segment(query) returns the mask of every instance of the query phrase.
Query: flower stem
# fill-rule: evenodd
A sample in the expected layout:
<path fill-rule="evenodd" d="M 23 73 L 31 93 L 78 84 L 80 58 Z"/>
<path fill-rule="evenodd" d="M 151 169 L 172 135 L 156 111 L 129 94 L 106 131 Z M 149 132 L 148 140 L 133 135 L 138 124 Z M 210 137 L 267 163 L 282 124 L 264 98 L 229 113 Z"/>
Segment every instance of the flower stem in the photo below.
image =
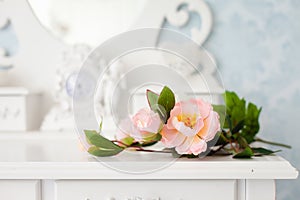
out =
<path fill-rule="evenodd" d="M 124 146 L 126 147 L 124 148 L 134 148 L 136 152 L 137 151 L 149 152 L 162 153 L 172 153 L 172 151 L 163 151 L 155 150 L 143 149 L 142 147 L 138 146 L 130 146 L 118 140 L 111 140 L 111 142 L 118 143 Z"/>
<path fill-rule="evenodd" d="M 227 145 L 227 144 L 227 143 L 220 146 L 215 150 L 211 150 L 209 154 L 210 155 L 212 156 L 213 155 L 222 149 Z"/>
<path fill-rule="evenodd" d="M 230 141 L 229 143 L 231 147 L 231 149 L 235 151 L 237 154 L 238 151 L 233 145 L 232 143 L 234 142 Z"/>
<path fill-rule="evenodd" d="M 134 147 L 136 151 L 150 152 L 161 153 L 173 153 L 170 151 L 166 151 L 162 150 L 164 151 L 154 150 L 144 149 L 140 147 Z"/>
<path fill-rule="evenodd" d="M 273 142 L 261 139 L 262 138 L 255 138 L 255 141 L 260 142 L 267 144 L 278 146 L 279 146 L 291 149 L 292 147 L 289 145 L 284 144 L 275 142 Z"/>
<path fill-rule="evenodd" d="M 126 144 L 120 141 L 116 140 L 111 140 L 111 142 L 118 143 L 125 146 L 126 148 L 129 147 L 131 147 Z"/>

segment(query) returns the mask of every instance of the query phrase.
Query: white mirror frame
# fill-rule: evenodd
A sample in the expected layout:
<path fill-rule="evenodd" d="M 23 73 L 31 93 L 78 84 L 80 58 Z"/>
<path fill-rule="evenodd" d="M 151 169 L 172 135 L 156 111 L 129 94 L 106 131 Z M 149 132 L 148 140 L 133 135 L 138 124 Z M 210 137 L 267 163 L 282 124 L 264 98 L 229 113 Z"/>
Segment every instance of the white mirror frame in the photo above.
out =
<path fill-rule="evenodd" d="M 0 30 L 10 22 L 12 26 L 19 43 L 19 48 L 17 54 L 11 57 L 7 56 L 6 49 L 0 47 L 0 66 L 12 67 L 9 74 L 10 76 L 9 85 L 21 85 L 34 92 L 42 92 L 44 95 L 44 100 L 42 112 L 44 115 L 52 106 L 52 111 L 47 117 L 50 125 L 46 129 L 62 130 L 67 129 L 73 126 L 62 127 L 64 125 L 59 125 L 59 112 L 66 112 L 59 110 L 60 106 L 57 106 L 58 102 L 53 106 L 54 94 L 57 90 L 53 86 L 56 80 L 61 78 L 57 72 L 59 67 L 61 67 L 61 63 L 65 63 L 63 55 L 67 52 L 73 51 L 71 47 L 63 43 L 48 32 L 40 23 L 34 14 L 27 0 L 0 0 Z M 162 26 L 165 20 L 174 26 L 181 27 L 188 23 L 189 19 L 189 12 L 196 12 L 201 18 L 201 30 L 194 27 L 191 28 L 191 37 L 200 47 L 205 41 L 211 32 L 213 21 L 210 9 L 206 3 L 202 0 L 170 0 L 158 1 L 148 0 L 144 12 L 132 29 L 146 27 L 153 27 L 158 28 Z M 216 69 L 213 68 L 208 71 L 204 71 L 203 74 L 210 79 L 215 79 L 213 75 Z M 181 5 L 186 5 L 187 9 L 178 9 Z M 153 42 L 157 40 L 158 34 L 153 38 Z M 216 85 L 219 80 L 215 80 Z M 58 121 L 53 121 L 55 118 Z M 66 124 L 65 122 L 60 124 Z"/>

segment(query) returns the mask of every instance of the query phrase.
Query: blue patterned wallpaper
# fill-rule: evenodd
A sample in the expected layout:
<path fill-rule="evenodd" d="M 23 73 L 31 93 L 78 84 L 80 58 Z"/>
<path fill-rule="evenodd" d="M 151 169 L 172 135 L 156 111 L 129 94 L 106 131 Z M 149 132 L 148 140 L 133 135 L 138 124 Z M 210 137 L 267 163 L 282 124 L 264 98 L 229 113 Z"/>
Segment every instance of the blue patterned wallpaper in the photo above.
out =
<path fill-rule="evenodd" d="M 219 0 L 207 0 L 214 14 L 214 29 L 212 35 L 206 43 L 206 48 L 215 55 L 218 61 L 220 70 L 221 70 L 226 89 L 237 91 L 239 94 L 263 107 L 261 118 L 261 129 L 260 134 L 263 138 L 289 144 L 293 146 L 292 150 L 284 149 L 280 154 L 291 162 L 295 167 L 300 168 L 300 133 L 299 129 L 300 111 L 300 5 L 300 0 L 233 0 L 229 1 Z M 300 193 L 300 179 L 293 181 L 278 181 L 277 188 L 277 200 L 292 200 L 299 199 Z"/>
<path fill-rule="evenodd" d="M 234 90 L 240 95 L 253 102 L 263 107 L 261 118 L 261 130 L 259 134 L 262 138 L 292 145 L 293 150 L 285 149 L 279 154 L 287 159 L 296 167 L 300 169 L 300 156 L 297 154 L 300 150 L 300 137 L 297 129 L 299 125 L 298 120 L 300 120 L 300 108 L 298 105 L 300 98 L 300 1 L 294 0 L 283 0 L 279 1 L 269 0 L 233 0 L 229 1 L 219 0 L 206 0 L 212 10 L 214 18 L 214 22 L 213 31 L 209 39 L 204 46 L 214 55 L 218 62 L 218 66 L 221 72 L 224 83 L 227 90 Z M 277 181 L 277 200 L 291 200 L 298 199 L 300 195 L 300 179 L 297 180 Z M 190 27 L 201 27 L 201 18 L 195 13 L 190 13 L 191 21 L 184 27 L 177 28 L 165 21 L 163 27 L 173 29 L 183 32 L 190 36 Z M 270 148 L 277 150 L 281 148 L 271 146 Z M 181 9 L 187 9 L 185 5 Z"/>

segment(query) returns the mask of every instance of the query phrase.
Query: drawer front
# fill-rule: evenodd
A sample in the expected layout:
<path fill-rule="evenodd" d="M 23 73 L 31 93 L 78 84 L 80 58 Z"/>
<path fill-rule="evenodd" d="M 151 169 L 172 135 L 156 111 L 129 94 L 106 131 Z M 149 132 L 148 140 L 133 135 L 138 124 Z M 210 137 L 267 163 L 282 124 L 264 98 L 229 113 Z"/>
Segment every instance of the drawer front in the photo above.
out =
<path fill-rule="evenodd" d="M 60 180 L 55 182 L 56 190 L 56 200 L 65 200 L 69 199 L 76 200 L 199 200 L 214 200 L 218 199 L 227 200 L 232 200 L 236 199 L 236 180 L 77 180 Z"/>
<path fill-rule="evenodd" d="M 0 199 L 7 200 L 21 200 L 19 199 L 26 200 L 40 200 L 41 193 L 40 192 L 40 182 L 37 180 L 0 180 Z"/>
<path fill-rule="evenodd" d="M 1 126 L 0 127 L 0 131 L 25 131 L 26 129 L 26 118 L 25 101 L 25 97 L 23 96 L 12 96 L 10 97 L 0 96 L 0 122 Z"/>

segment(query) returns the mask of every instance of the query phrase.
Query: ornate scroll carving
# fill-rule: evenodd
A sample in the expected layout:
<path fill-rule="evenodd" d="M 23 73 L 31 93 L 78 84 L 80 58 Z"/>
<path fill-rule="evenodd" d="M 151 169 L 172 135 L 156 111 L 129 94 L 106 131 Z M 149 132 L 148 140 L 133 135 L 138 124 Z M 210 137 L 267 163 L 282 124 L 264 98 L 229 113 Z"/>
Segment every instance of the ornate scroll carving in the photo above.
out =
<path fill-rule="evenodd" d="M 166 13 L 166 18 L 168 22 L 174 26 L 180 27 L 185 25 L 190 19 L 189 12 L 196 12 L 201 18 L 201 27 L 202 28 L 198 29 L 196 27 L 192 27 L 191 30 L 191 36 L 194 41 L 200 45 L 202 45 L 208 37 L 211 31 L 213 22 L 212 17 L 211 11 L 207 4 L 204 1 L 200 0 L 172 0 L 172 4 L 170 4 L 170 7 L 168 13 Z M 182 9 L 182 5 L 186 5 L 187 9 Z"/>
<path fill-rule="evenodd" d="M 7 50 L 3 48 L 0 45 L 0 67 L 3 68 L 8 68 L 12 67 L 13 62 L 12 61 L 11 57 L 9 56 L 8 55 Z M 3 16 L 0 16 L 0 31 L 6 27 L 10 24 L 10 22 L 8 18 Z M 1 0 L 0 2 L 0 7 L 1 5 Z"/>

